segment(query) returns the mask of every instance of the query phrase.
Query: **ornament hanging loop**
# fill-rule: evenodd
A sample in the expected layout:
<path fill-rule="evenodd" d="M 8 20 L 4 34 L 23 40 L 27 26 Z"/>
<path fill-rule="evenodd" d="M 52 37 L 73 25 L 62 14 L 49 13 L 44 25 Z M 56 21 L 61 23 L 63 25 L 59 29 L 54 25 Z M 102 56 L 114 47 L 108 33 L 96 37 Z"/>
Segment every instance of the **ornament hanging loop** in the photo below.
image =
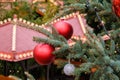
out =
<path fill-rule="evenodd" d="M 68 61 L 69 65 L 70 63 L 71 56 L 69 52 Z"/>
<path fill-rule="evenodd" d="M 51 64 L 51 63 L 47 65 L 47 80 L 49 80 L 49 75 Z"/>

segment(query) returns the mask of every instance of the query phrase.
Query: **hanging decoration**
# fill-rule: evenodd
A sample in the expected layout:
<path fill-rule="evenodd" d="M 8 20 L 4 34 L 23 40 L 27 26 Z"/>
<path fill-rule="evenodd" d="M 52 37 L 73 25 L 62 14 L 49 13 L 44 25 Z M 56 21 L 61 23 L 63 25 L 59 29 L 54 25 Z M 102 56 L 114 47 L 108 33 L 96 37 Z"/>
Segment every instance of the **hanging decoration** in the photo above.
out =
<path fill-rule="evenodd" d="M 55 49 L 52 45 L 43 43 L 44 44 L 39 44 L 36 46 L 35 47 L 33 51 L 33 54 L 34 58 L 38 64 L 43 65 L 47 65 L 51 63 L 52 63 L 52 62 L 54 59 L 54 55 L 52 53 Z"/>
<path fill-rule="evenodd" d="M 97 71 L 97 69 L 98 68 L 94 67 L 89 70 L 93 73 Z"/>
<path fill-rule="evenodd" d="M 57 30 L 60 35 L 64 36 L 67 40 L 70 39 L 73 33 L 73 29 L 71 24 L 67 23 L 65 20 L 61 20 L 53 24 L 54 28 Z"/>
<path fill-rule="evenodd" d="M 64 73 L 69 76 L 74 75 L 75 66 L 72 64 L 69 63 L 65 65 L 63 71 L 64 69 Z"/>
<path fill-rule="evenodd" d="M 112 2 L 112 6 L 113 10 L 118 17 L 120 17 L 120 0 L 113 0 Z"/>
<path fill-rule="evenodd" d="M 0 80 L 16 80 L 7 76 L 1 75 L 0 75 Z"/>

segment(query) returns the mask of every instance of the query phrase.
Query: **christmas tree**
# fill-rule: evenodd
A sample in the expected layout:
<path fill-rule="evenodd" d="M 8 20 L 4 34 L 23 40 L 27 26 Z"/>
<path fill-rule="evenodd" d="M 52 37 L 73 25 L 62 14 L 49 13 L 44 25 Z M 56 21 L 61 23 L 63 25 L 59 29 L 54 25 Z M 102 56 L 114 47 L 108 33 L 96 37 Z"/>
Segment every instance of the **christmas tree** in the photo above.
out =
<path fill-rule="evenodd" d="M 120 78 L 120 49 L 119 51 L 120 45 L 120 18 L 119 12 L 120 14 L 120 9 L 118 5 L 120 2 L 119 0 L 73 0 L 64 0 L 64 6 L 59 6 L 59 12 L 51 19 L 56 19 L 71 13 L 74 12 L 78 12 L 81 14 L 85 14 L 86 22 L 87 22 L 85 35 L 86 39 L 84 43 L 81 39 L 70 39 L 75 43 L 69 46 L 68 39 L 71 37 L 72 31 L 70 28 L 70 25 L 61 20 L 60 22 L 53 25 L 49 22 L 45 25 L 48 26 L 52 30 L 50 31 L 49 31 L 43 28 L 37 27 L 28 27 L 41 33 L 42 33 L 47 36 L 46 38 L 34 37 L 34 41 L 39 42 L 37 43 L 43 42 L 42 46 L 40 43 L 39 47 L 35 48 L 34 53 L 35 56 L 39 51 L 40 50 L 44 48 L 42 47 L 48 45 L 50 48 L 44 47 L 45 48 L 50 52 L 47 53 L 53 53 L 48 56 L 53 56 L 49 58 L 49 62 L 48 60 L 41 60 L 35 57 L 34 57 L 38 63 L 43 65 L 50 64 L 53 59 L 54 55 L 56 59 L 58 58 L 62 59 L 57 63 L 57 66 L 65 68 L 64 69 L 64 73 L 69 76 L 71 75 L 75 76 L 75 80 L 78 80 L 82 73 L 86 74 L 90 74 L 90 80 L 119 80 Z M 63 27 L 60 30 L 60 26 L 64 26 L 64 28 L 65 28 L 69 26 L 70 33 L 69 31 L 65 34 L 64 32 L 60 32 L 63 30 Z M 104 35 L 110 40 L 102 40 L 105 39 L 101 37 Z M 71 63 L 72 61 L 76 62 L 81 61 L 81 64 L 79 64 Z M 51 48 L 54 48 L 51 52 Z M 42 59 L 46 59 L 48 58 L 44 58 Z M 118 6 L 118 8 L 115 7 Z M 68 60 L 67 62 L 65 61 Z"/>

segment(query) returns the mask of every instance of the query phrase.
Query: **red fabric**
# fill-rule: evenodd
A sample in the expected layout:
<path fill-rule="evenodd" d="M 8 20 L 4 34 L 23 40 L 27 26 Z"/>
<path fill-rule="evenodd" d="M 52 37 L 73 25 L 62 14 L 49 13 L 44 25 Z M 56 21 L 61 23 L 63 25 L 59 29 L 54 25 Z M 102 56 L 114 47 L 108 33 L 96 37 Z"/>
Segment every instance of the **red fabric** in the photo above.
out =
<path fill-rule="evenodd" d="M 8 25 L 5 25 L 1 27 L 0 28 L 0 52 L 7 52 L 5 53 L 11 52 L 12 47 L 11 43 L 12 45 L 12 36 L 11 38 L 12 34 L 12 26 L 14 25 L 10 24 L 6 24 Z"/>
<path fill-rule="evenodd" d="M 25 27 L 17 26 L 17 32 L 16 35 L 17 33 L 16 40 L 16 46 L 17 44 L 16 48 L 16 52 L 21 52 L 29 50 L 33 50 L 33 48 L 36 47 L 34 46 L 38 44 L 34 41 L 33 40 L 33 36 L 38 37 L 43 37 L 43 34 L 37 32 L 29 29 L 23 28 Z"/>
<path fill-rule="evenodd" d="M 11 23 L 4 25 L 1 26 L 0 24 L 0 38 L 1 36 L 0 41 L 0 53 L 7 54 L 5 55 L 9 54 L 7 55 L 12 55 L 12 57 L 10 59 L 2 57 L 0 57 L 1 60 L 14 61 L 24 60 L 25 59 L 31 58 L 33 57 L 32 55 L 24 57 L 23 58 L 23 59 L 18 58 L 18 60 L 17 60 L 16 55 L 21 54 L 22 54 L 32 51 L 34 48 L 38 43 L 37 44 L 34 40 L 33 42 L 33 36 L 40 37 L 46 37 L 42 34 L 37 32 L 30 29 L 27 29 L 18 25 L 17 24 L 16 35 L 16 49 L 14 53 L 12 50 L 12 34 L 13 26 L 15 26 Z"/>
<path fill-rule="evenodd" d="M 37 44 L 34 40 L 33 42 L 33 36 L 40 37 L 44 37 L 44 35 L 42 35 L 42 34 L 32 30 L 24 28 L 24 27 L 17 26 L 16 35 L 16 52 L 19 52 L 17 53 L 22 52 L 29 50 L 33 50 L 34 46 Z M 6 53 L 11 52 L 12 52 L 12 29 L 13 25 L 11 24 L 7 24 L 9 25 L 6 25 L 2 27 L 0 27 L 0 37 L 1 35 L 0 41 L 1 47 L 0 48 L 0 52 L 8 52 Z"/>

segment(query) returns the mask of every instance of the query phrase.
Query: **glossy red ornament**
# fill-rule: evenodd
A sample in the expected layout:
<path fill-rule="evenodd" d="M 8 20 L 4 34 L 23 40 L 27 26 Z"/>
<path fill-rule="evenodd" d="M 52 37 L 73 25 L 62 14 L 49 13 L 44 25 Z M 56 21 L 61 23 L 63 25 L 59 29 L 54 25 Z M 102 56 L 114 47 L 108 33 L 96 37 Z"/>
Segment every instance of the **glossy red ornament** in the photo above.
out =
<path fill-rule="evenodd" d="M 33 55 L 36 62 L 41 65 L 47 65 L 51 63 L 53 62 L 51 61 L 53 61 L 55 56 L 51 53 L 56 49 L 51 45 L 47 44 L 39 44 L 36 46 L 35 47 L 33 51 Z"/>
<path fill-rule="evenodd" d="M 120 0 L 113 0 L 112 3 L 112 8 L 115 13 L 119 18 L 120 16 Z"/>
<path fill-rule="evenodd" d="M 60 35 L 64 36 L 67 40 L 70 39 L 73 33 L 73 30 L 72 25 L 64 21 L 65 20 L 61 20 L 53 24 L 54 28 L 57 30 Z"/>

